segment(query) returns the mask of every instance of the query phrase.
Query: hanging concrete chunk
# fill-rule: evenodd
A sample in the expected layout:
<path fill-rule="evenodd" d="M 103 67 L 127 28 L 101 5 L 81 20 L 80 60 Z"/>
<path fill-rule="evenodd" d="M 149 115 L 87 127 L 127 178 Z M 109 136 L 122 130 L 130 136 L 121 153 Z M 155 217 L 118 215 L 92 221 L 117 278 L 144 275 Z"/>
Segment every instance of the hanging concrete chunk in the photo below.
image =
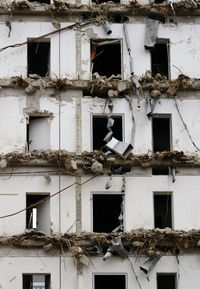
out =
<path fill-rule="evenodd" d="M 111 240 L 111 244 L 108 249 L 106 253 L 103 258 L 104 261 L 111 257 L 112 257 L 113 254 L 117 254 L 118 255 L 122 258 L 124 259 L 128 257 L 128 253 L 125 249 L 122 243 L 121 238 L 116 238 L 115 240 Z"/>
<path fill-rule="evenodd" d="M 140 267 L 140 271 L 141 269 L 147 276 L 147 278 L 148 280 L 148 276 L 150 272 L 153 268 L 157 262 L 158 262 L 161 257 L 161 255 L 153 255 L 155 256 L 148 257 Z"/>
<path fill-rule="evenodd" d="M 153 48 L 156 42 L 158 30 L 159 25 L 159 21 L 154 19 L 148 18 L 146 22 L 145 39 L 145 43 L 144 45 L 146 49 L 148 49 Z"/>
<path fill-rule="evenodd" d="M 131 152 L 133 148 L 132 144 L 123 142 L 118 140 L 117 139 L 113 137 L 105 146 L 106 147 L 111 151 L 124 157 L 125 158 L 129 157 L 128 156 Z"/>

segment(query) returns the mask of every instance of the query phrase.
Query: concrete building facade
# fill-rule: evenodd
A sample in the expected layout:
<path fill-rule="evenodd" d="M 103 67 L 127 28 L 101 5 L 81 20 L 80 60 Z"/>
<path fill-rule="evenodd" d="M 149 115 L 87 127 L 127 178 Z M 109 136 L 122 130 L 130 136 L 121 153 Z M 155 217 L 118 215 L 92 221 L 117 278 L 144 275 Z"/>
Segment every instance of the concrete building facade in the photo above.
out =
<path fill-rule="evenodd" d="M 200 125 L 200 16 L 200 1 L 163 2 L 131 1 L 97 3 L 88 1 L 17 1 L 3 0 L 0 4 L 0 267 L 0 288 L 50 289 L 136 289 L 175 289 L 198 288 L 200 269 L 199 257 L 200 235 L 199 227 L 200 149 L 199 129 Z"/>

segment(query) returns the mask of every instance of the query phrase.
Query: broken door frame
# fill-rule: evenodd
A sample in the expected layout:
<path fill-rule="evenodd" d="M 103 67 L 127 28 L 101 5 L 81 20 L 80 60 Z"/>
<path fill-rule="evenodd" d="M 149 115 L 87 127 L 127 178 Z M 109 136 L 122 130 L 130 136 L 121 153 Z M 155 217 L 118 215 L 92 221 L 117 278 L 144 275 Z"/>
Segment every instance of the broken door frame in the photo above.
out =
<path fill-rule="evenodd" d="M 47 77 L 51 77 L 51 38 L 46 38 L 38 39 L 37 37 L 35 38 L 27 38 L 27 46 L 26 44 L 27 50 L 26 49 L 27 53 L 27 56 L 26 54 L 27 62 L 27 77 L 29 77 L 28 68 L 28 44 L 31 43 L 49 43 L 49 50 L 48 65 L 48 73 Z M 50 4 L 51 2 L 51 0 L 50 0 Z"/>
<path fill-rule="evenodd" d="M 167 58 L 168 68 L 168 80 L 172 79 L 171 78 L 171 67 L 170 52 L 170 39 L 166 38 L 157 38 L 156 40 L 156 44 L 166 44 L 167 48 L 167 54 L 168 60 Z M 152 74 L 152 53 L 150 48 L 149 52 L 150 51 L 151 68 L 151 76 Z M 152 1 L 152 3 L 155 3 L 155 1 Z"/>
<path fill-rule="evenodd" d="M 118 40 L 120 45 L 120 49 L 121 61 L 121 80 L 124 80 L 124 76 L 123 61 L 123 39 L 122 37 L 120 38 L 90 38 L 90 78 L 92 81 L 92 74 L 93 76 L 92 67 L 91 51 L 92 45 L 92 41 L 95 41 L 100 40 L 101 42 L 106 41 L 112 41 L 116 40 L 116 41 Z M 119 3 L 121 3 L 121 0 L 120 1 Z M 90 0 L 91 2 L 93 1 L 91 0 Z M 111 43 L 110 45 L 112 45 Z"/>
<path fill-rule="evenodd" d="M 49 150 L 51 147 L 51 124 L 50 120 L 51 120 L 53 115 L 52 113 L 44 112 L 38 112 L 36 113 L 27 113 L 26 116 L 26 147 L 28 151 L 30 151 L 29 148 L 28 131 L 28 127 L 30 122 L 30 118 L 32 117 L 35 118 L 33 117 L 44 118 L 48 118 L 49 126 Z"/>
<path fill-rule="evenodd" d="M 153 191 L 152 197 L 153 199 L 153 229 L 157 228 L 155 226 L 155 212 L 154 199 L 154 195 L 171 195 L 171 220 L 172 224 L 171 229 L 174 229 L 174 192 L 172 191 Z"/>
<path fill-rule="evenodd" d="M 151 143 L 152 147 L 152 152 L 154 152 L 154 151 L 153 147 L 154 149 L 153 136 L 153 118 L 164 118 L 169 119 L 169 128 L 170 132 L 169 130 L 170 144 L 170 151 L 173 151 L 173 140 L 172 136 L 173 138 L 172 129 L 172 114 L 166 113 L 167 114 L 163 113 L 154 113 L 153 115 L 152 113 L 151 124 L 151 128 L 152 132 L 151 137 L 152 135 L 152 142 L 151 140 L 152 144 Z"/>
<path fill-rule="evenodd" d="M 178 281 L 177 283 L 178 279 L 177 281 L 177 272 L 156 272 L 156 289 L 160 289 L 158 287 L 157 276 L 160 275 L 171 275 L 175 276 L 175 289 L 177 288 Z"/>
<path fill-rule="evenodd" d="M 91 230 L 89 231 L 93 232 L 93 196 L 94 194 L 101 195 L 120 195 L 124 196 L 124 200 L 123 213 L 123 232 L 126 232 L 126 225 L 125 227 L 126 221 L 125 223 L 126 217 L 126 213 L 125 215 L 126 211 L 125 198 L 125 193 L 123 193 L 120 191 L 91 191 L 90 194 L 90 209 L 91 215 L 90 213 L 91 223 Z"/>
<path fill-rule="evenodd" d="M 90 113 L 90 126 L 91 130 L 90 139 L 90 151 L 93 152 L 93 117 L 96 116 L 100 118 L 108 118 L 106 117 L 110 114 L 108 113 L 103 114 L 101 113 Z M 124 143 L 125 139 L 125 113 L 113 113 L 111 117 L 121 117 L 122 121 L 122 140 Z M 106 137 L 106 134 L 105 135 Z M 106 145 L 106 142 L 105 143 Z"/>
<path fill-rule="evenodd" d="M 123 273 L 119 272 L 94 272 L 96 273 L 92 273 L 92 289 L 95 289 L 95 275 L 124 275 L 125 277 L 125 289 L 128 289 L 128 273 L 126 272 L 121 272 Z"/>

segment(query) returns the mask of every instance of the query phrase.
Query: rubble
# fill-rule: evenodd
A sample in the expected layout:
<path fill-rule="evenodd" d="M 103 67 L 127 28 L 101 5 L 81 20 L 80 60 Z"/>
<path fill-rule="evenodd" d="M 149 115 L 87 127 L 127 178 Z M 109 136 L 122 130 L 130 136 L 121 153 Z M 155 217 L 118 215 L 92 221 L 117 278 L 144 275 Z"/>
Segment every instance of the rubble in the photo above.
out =
<path fill-rule="evenodd" d="M 140 228 L 142 229 L 136 229 L 126 233 L 121 232 L 115 233 L 84 233 L 78 234 L 72 233 L 68 233 L 61 235 L 57 235 L 45 236 L 42 232 L 34 230 L 27 230 L 24 234 L 11 236 L 0 236 L 0 246 L 12 246 L 30 249 L 33 248 L 43 248 L 45 252 L 49 252 L 50 250 L 62 247 L 64 249 L 68 249 L 72 254 L 72 256 L 80 258 L 83 255 L 93 254 L 97 255 L 103 253 L 103 248 L 107 249 L 117 239 L 121 239 L 124 247 L 130 252 L 133 252 L 137 256 L 145 254 L 151 257 L 155 255 L 160 257 L 160 248 L 164 252 L 175 254 L 175 250 L 194 250 L 199 248 L 200 238 L 200 230 L 192 230 L 188 231 L 178 230 L 174 230 L 169 228 L 161 229 L 152 229 L 147 230 Z M 88 249 L 96 247 L 99 249 L 95 251 Z"/>
<path fill-rule="evenodd" d="M 115 3 L 111 1 L 104 3 L 99 4 L 93 3 L 89 5 L 85 4 L 72 4 L 65 1 L 54 0 L 52 4 L 40 3 L 36 1 L 32 2 L 23 0 L 19 1 L 12 1 L 11 7 L 7 6 L 5 1 L 0 4 L 0 11 L 5 13 L 11 10 L 13 14 L 23 13 L 25 14 L 32 13 L 49 14 L 51 15 L 55 13 L 59 14 L 68 13 L 71 15 L 86 14 L 88 17 L 98 15 L 104 15 L 109 13 L 109 17 L 113 12 L 114 14 L 118 13 L 122 16 L 132 15 L 134 10 L 134 15 L 154 16 L 160 20 L 161 19 L 165 18 L 176 15 L 199 15 L 199 1 L 180 1 L 174 2 L 172 7 L 171 2 L 165 1 L 162 3 L 157 4 L 153 2 L 148 4 L 140 4 L 137 0 L 133 0 L 126 4 Z"/>
<path fill-rule="evenodd" d="M 200 157 L 196 154 L 187 155 L 180 151 L 171 151 L 155 152 L 157 153 L 150 152 L 147 154 L 135 155 L 131 153 L 126 159 L 122 156 L 114 154 L 105 155 L 102 151 L 84 152 L 82 154 L 76 155 L 76 153 L 70 153 L 64 150 L 36 150 L 31 152 L 14 152 L 3 155 L 0 155 L 0 162 L 1 168 L 7 168 L 15 166 L 53 166 L 60 168 L 60 172 L 64 174 L 70 174 L 78 172 L 82 169 L 82 173 L 88 174 L 92 173 L 97 175 L 115 172 L 114 167 L 118 167 L 123 168 L 122 172 L 127 172 L 126 168 L 130 171 L 131 167 L 137 167 L 148 168 L 160 166 L 173 167 L 200 167 Z"/>
<path fill-rule="evenodd" d="M 20 77 L 13 77 L 9 79 L 0 79 L 0 85 L 1 89 L 6 88 L 24 88 L 27 94 L 32 94 L 38 89 L 42 90 L 47 89 L 54 89 L 55 91 L 65 89 L 82 89 L 85 95 L 89 95 L 103 97 L 119 98 L 124 97 L 124 93 L 128 93 L 132 95 L 132 92 L 135 92 L 135 86 L 131 79 L 125 80 L 118 79 L 114 76 L 107 78 L 103 76 L 99 76 L 96 72 L 94 80 L 73 80 L 53 78 L 46 77 L 42 78 L 36 75 L 38 78 L 33 77 L 24 79 Z M 200 90 L 200 79 L 190 78 L 186 75 L 180 74 L 177 79 L 171 80 L 167 80 L 166 77 L 162 76 L 158 74 L 153 79 L 148 72 L 142 76 L 138 79 L 141 86 L 141 91 L 150 91 L 150 93 L 153 98 L 168 97 L 172 97 L 179 91 L 196 91 Z M 141 92 L 141 97 L 144 95 Z"/>

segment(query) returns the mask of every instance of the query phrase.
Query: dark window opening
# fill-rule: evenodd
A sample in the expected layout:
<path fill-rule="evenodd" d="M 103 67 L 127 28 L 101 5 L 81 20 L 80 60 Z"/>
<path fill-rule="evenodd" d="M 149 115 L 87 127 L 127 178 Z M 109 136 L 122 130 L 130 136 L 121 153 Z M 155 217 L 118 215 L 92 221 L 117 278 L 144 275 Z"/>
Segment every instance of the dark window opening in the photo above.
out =
<path fill-rule="evenodd" d="M 101 232 L 110 233 L 120 225 L 120 221 L 118 219 L 121 213 L 122 208 L 123 196 L 124 195 L 116 194 L 93 194 L 93 232 Z"/>
<path fill-rule="evenodd" d="M 51 4 L 50 1 L 51 0 L 29 0 L 29 2 L 33 2 L 38 1 L 36 2 L 42 3 Z"/>
<path fill-rule="evenodd" d="M 171 198 L 171 194 L 154 194 L 154 216 L 155 228 L 158 228 L 163 229 L 167 227 L 172 228 L 172 217 Z"/>
<path fill-rule="evenodd" d="M 50 206 L 49 199 L 43 202 L 42 201 L 50 195 L 46 194 L 44 195 L 34 194 L 27 194 L 26 197 L 26 207 L 32 206 L 33 204 L 34 206 L 32 207 L 27 209 L 26 212 L 26 228 L 29 229 L 34 229 L 43 231 L 45 234 L 49 234 L 50 230 Z M 34 204 L 41 201 L 41 203 L 34 205 Z"/>
<path fill-rule="evenodd" d="M 107 126 L 107 122 L 108 120 L 106 116 L 93 116 L 93 150 L 101 150 L 101 149 L 106 143 L 104 140 L 104 139 L 108 132 Z M 123 140 L 122 131 L 122 116 L 112 116 L 112 119 L 114 119 L 114 124 L 111 128 L 113 132 L 113 134 L 112 136 L 118 140 L 121 141 Z"/>
<path fill-rule="evenodd" d="M 166 0 L 155 0 L 156 5 L 157 4 L 162 3 Z"/>
<path fill-rule="evenodd" d="M 121 52 L 120 43 L 116 43 L 112 44 L 110 43 L 114 40 L 107 40 L 103 41 L 92 41 L 91 48 L 92 71 L 92 73 L 93 73 L 97 72 L 100 76 L 104 76 L 109 77 L 112 75 L 121 75 Z M 110 42 L 109 44 L 101 45 L 103 42 L 107 42 L 106 43 Z"/>
<path fill-rule="evenodd" d="M 166 118 L 158 117 L 153 117 L 152 121 L 153 123 L 153 151 L 155 152 L 170 151 L 170 117 Z"/>
<path fill-rule="evenodd" d="M 176 274 L 157 274 L 157 289 L 175 289 L 176 287 Z"/>
<path fill-rule="evenodd" d="M 23 289 L 50 289 L 50 274 L 23 274 Z"/>
<path fill-rule="evenodd" d="M 158 73 L 162 75 L 163 76 L 167 76 L 165 77 L 169 78 L 169 69 L 168 50 L 168 45 L 167 43 L 161 44 L 155 44 L 153 49 L 151 51 L 151 55 L 152 71 L 152 75 L 154 78 L 157 73 Z"/>
<path fill-rule="evenodd" d="M 34 150 L 49 149 L 50 147 L 50 131 L 49 118 L 45 116 L 29 116 L 29 119 L 27 125 L 27 133 L 26 131 L 27 138 L 27 142 L 28 150 L 32 151 Z"/>
<path fill-rule="evenodd" d="M 50 53 L 50 42 L 32 42 L 28 43 L 28 75 L 32 74 L 36 74 L 42 77 L 49 76 L 49 69 L 50 59 L 49 61 Z"/>
<path fill-rule="evenodd" d="M 98 4 L 105 3 L 109 1 L 111 0 L 109 0 L 92 0 L 92 2 Z M 120 0 L 112 0 L 111 1 L 115 3 L 120 3 Z"/>
<path fill-rule="evenodd" d="M 156 166 L 158 167 L 153 167 L 152 170 L 152 175 L 169 175 L 169 169 L 166 165 L 165 167 L 163 166 Z"/>
<path fill-rule="evenodd" d="M 125 289 L 126 287 L 125 275 L 96 275 L 94 276 L 94 280 L 95 288 L 93 289 L 103 289 L 101 288 L 108 289 Z"/>

